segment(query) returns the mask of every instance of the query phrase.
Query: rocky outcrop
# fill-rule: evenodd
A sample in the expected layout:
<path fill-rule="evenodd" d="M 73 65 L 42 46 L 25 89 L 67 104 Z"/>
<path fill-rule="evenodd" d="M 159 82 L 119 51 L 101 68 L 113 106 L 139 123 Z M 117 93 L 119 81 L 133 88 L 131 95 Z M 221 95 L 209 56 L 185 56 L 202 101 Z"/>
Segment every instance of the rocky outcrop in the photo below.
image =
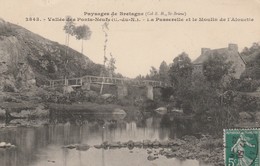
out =
<path fill-rule="evenodd" d="M 68 77 L 75 77 L 89 74 L 96 75 L 100 73 L 100 66 L 93 63 L 89 58 L 74 50 L 58 43 L 51 41 L 29 31 L 23 28 L 0 19 L 0 91 L 16 91 L 22 88 L 29 88 L 33 86 L 40 86 L 48 83 L 47 79 L 57 79 L 62 78 L 66 75 Z"/>

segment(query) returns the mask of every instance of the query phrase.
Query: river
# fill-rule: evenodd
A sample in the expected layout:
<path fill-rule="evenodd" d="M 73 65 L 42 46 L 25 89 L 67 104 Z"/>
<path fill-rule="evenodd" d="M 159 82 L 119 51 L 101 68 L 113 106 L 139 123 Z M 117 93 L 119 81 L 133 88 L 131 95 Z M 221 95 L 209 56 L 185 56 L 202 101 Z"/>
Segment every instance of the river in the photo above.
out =
<path fill-rule="evenodd" d="M 174 158 L 168 158 L 159 155 L 158 159 L 151 161 L 147 159 L 149 149 L 141 148 L 135 148 L 131 150 L 127 148 L 113 149 L 97 149 L 92 145 L 98 145 L 105 141 L 111 142 L 115 142 L 119 141 L 124 142 L 131 140 L 135 141 L 152 140 L 162 141 L 181 137 L 192 132 L 191 123 L 172 123 L 173 119 L 162 117 L 149 117 L 140 119 L 136 118 L 125 118 L 105 117 L 101 118 L 95 116 L 90 119 L 72 120 L 69 118 L 65 120 L 60 118 L 50 120 L 43 125 L 32 126 L 30 125 L 18 125 L 13 123 L 35 123 L 35 121 L 21 120 L 7 123 L 9 127 L 0 129 L 0 142 L 5 141 L 15 145 L 15 148 L 5 149 L 0 148 L 0 166 L 174 166 L 207 166 L 196 160 L 181 160 Z M 87 151 L 80 151 L 73 149 L 63 148 L 63 146 L 70 144 L 87 144 L 91 146 Z M 159 148 L 153 151 L 159 151 Z"/>

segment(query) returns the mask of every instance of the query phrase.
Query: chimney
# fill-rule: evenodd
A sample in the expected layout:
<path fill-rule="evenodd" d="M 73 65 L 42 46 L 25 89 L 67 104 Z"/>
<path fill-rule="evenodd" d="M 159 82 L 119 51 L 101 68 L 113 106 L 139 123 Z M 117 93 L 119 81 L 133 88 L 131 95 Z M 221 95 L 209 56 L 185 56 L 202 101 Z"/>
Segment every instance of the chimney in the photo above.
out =
<path fill-rule="evenodd" d="M 208 51 L 210 51 L 210 48 L 201 48 L 201 55 L 203 55 Z"/>
<path fill-rule="evenodd" d="M 228 46 L 228 48 L 229 50 L 238 52 L 238 46 L 239 45 L 230 43 Z"/>

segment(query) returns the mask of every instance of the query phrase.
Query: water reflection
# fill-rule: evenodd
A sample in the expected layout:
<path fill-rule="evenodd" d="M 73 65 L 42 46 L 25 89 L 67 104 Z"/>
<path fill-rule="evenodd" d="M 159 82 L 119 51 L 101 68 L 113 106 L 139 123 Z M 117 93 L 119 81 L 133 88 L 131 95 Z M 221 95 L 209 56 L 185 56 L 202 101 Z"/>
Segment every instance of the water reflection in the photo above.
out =
<path fill-rule="evenodd" d="M 47 166 L 51 165 L 64 166 L 81 166 L 85 165 L 96 166 L 126 166 L 145 165 L 149 166 L 156 165 L 168 166 L 166 165 L 187 166 L 199 166 L 204 164 L 194 160 L 187 160 L 183 161 L 176 159 L 167 159 L 163 156 L 156 160 L 152 161 L 147 160 L 147 153 L 145 149 L 138 149 L 136 148 L 131 151 L 128 149 L 113 149 L 107 150 L 91 148 L 87 151 L 78 151 L 74 149 L 61 148 L 64 145 L 79 143 L 80 144 L 97 145 L 105 141 L 114 142 L 120 141 L 125 142 L 130 140 L 137 141 L 141 141 L 147 139 L 153 140 L 157 139 L 162 141 L 170 138 L 173 139 L 188 134 L 192 134 L 193 129 L 190 121 L 172 119 L 170 116 L 158 117 L 149 117 L 141 119 L 138 121 L 125 121 L 119 118 L 119 119 L 108 117 L 104 118 L 94 117 L 79 120 L 68 118 L 65 120 L 62 118 L 51 119 L 49 124 L 36 127 L 21 127 L 5 128 L 0 130 L 0 141 L 4 141 L 9 142 L 17 146 L 15 149 L 0 149 L 0 162 L 2 166 Z"/>

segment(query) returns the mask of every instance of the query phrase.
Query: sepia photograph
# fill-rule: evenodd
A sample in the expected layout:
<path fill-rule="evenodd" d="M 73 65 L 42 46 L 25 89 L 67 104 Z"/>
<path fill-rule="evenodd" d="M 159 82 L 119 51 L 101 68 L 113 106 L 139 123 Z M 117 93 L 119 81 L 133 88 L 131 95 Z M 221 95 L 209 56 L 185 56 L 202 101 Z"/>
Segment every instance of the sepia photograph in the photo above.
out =
<path fill-rule="evenodd" d="M 0 166 L 260 166 L 260 84 L 260 0 L 128 0 L 0 0 Z"/>

